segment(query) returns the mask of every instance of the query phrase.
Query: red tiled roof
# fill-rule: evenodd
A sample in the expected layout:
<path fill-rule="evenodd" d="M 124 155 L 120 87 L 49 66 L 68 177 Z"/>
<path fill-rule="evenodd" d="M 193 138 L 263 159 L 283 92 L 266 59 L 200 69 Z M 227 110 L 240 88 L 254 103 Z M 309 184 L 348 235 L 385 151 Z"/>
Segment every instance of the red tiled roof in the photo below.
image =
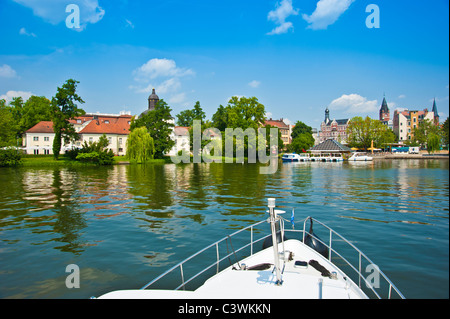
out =
<path fill-rule="evenodd" d="M 132 117 L 127 115 L 123 115 L 118 117 L 98 116 L 97 119 L 92 119 L 92 121 L 83 128 L 78 134 L 118 134 L 127 135 L 130 133 L 129 131 L 131 119 Z"/>
<path fill-rule="evenodd" d="M 189 135 L 189 131 L 190 127 L 179 126 L 175 126 L 174 129 L 174 131 L 175 135 L 180 136 L 187 136 Z"/>
<path fill-rule="evenodd" d="M 132 116 L 130 115 L 123 115 L 119 116 L 96 116 L 96 120 L 93 116 L 84 116 L 78 117 L 68 121 L 72 124 L 79 124 L 77 120 L 81 119 L 81 124 L 86 122 L 91 121 L 78 134 L 117 134 L 128 135 L 130 126 L 129 122 L 131 122 Z M 27 133 L 54 133 L 53 128 L 53 122 L 49 121 L 42 121 L 25 132 Z"/>
<path fill-rule="evenodd" d="M 54 133 L 53 128 L 53 122 L 51 121 L 42 121 L 40 122 L 25 132 L 28 133 Z"/>
<path fill-rule="evenodd" d="M 280 128 L 288 128 L 289 126 L 287 124 L 286 125 L 282 119 L 280 120 L 274 120 L 270 119 L 265 121 L 265 125 L 269 125 L 274 126 Z"/>

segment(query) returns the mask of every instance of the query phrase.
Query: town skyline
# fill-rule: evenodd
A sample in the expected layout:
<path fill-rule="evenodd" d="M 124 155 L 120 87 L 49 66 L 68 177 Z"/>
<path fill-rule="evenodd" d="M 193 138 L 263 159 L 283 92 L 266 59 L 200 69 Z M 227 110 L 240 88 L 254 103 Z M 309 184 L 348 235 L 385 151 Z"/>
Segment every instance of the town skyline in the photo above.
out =
<path fill-rule="evenodd" d="M 119 113 L 124 110 L 138 115 L 147 108 L 146 101 L 153 88 L 172 107 L 172 117 L 199 101 L 209 119 L 220 105 L 226 105 L 231 96 L 256 97 L 266 108 L 268 118 L 283 119 L 291 125 L 299 120 L 319 130 L 324 110 L 329 107 L 331 119 L 367 116 L 376 119 L 384 96 L 392 115 L 395 109 L 430 110 L 435 98 L 441 121 L 448 117 L 448 2 L 397 1 L 393 3 L 344 0 L 336 1 L 301 1 L 297 0 L 229 2 L 184 1 L 132 3 L 125 1 L 70 1 L 80 7 L 80 29 L 68 29 L 66 18 L 70 15 L 64 2 L 47 1 L 39 3 L 27 0 L 7 0 L 0 5 L 0 24 L 4 31 L 0 37 L 7 45 L 0 48 L 0 97 L 9 102 L 13 96 L 22 96 L 25 100 L 32 95 L 51 97 L 55 94 L 54 88 L 67 78 L 79 80 L 79 93 L 86 102 L 82 107 L 89 113 Z M 371 13 L 365 11 L 372 2 L 379 7 L 380 28 L 368 28 L 366 20 Z M 321 14 L 326 6 L 330 9 L 327 14 Z"/>

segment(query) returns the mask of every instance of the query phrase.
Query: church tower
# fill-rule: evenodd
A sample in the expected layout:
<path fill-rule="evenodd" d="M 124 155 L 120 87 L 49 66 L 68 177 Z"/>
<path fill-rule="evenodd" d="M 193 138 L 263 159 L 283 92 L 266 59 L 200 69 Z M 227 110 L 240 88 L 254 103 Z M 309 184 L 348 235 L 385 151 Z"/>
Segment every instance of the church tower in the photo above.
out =
<path fill-rule="evenodd" d="M 436 104 L 434 98 L 432 109 L 433 114 L 434 112 L 434 121 L 435 125 L 439 125 L 439 117 Z"/>
<path fill-rule="evenodd" d="M 330 122 L 329 115 L 329 111 L 328 106 L 325 111 L 325 118 L 324 123 L 327 124 Z"/>
<path fill-rule="evenodd" d="M 152 94 L 149 96 L 148 101 L 148 111 L 151 111 L 155 109 L 155 107 L 159 100 L 159 97 L 156 95 L 154 87 L 152 90 Z"/>
<path fill-rule="evenodd" d="M 383 97 L 383 99 L 381 107 L 379 113 L 379 120 L 384 123 L 387 123 L 390 119 L 390 113 L 385 97 Z"/>

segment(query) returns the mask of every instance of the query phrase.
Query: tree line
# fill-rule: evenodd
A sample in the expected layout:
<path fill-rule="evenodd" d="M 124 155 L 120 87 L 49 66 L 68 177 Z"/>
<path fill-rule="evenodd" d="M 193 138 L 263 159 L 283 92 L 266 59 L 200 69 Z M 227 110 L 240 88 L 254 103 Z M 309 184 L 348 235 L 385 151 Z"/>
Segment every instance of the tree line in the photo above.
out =
<path fill-rule="evenodd" d="M 69 121 L 74 118 L 85 114 L 85 112 L 79 105 L 84 103 L 83 99 L 76 93 L 76 89 L 79 82 L 73 79 L 69 79 L 60 87 L 58 87 L 55 96 L 50 100 L 43 96 L 31 96 L 25 103 L 21 97 L 16 97 L 7 105 L 4 99 L 0 99 L 0 148 L 4 148 L 10 146 L 21 146 L 23 136 L 26 131 L 42 121 L 52 121 L 55 135 L 52 147 L 53 155 L 56 160 L 60 157 L 62 141 L 66 144 L 72 141 L 78 141 L 79 137 L 74 127 Z M 112 151 L 107 149 L 108 142 L 106 136 L 102 136 L 98 143 L 87 143 L 85 142 L 81 150 L 73 150 L 71 153 L 67 154 L 69 159 L 78 160 L 84 162 L 91 162 L 101 164 L 111 164 L 113 161 L 113 155 Z M 4 150 L 5 154 L 14 154 L 9 150 Z M 21 161 L 17 160 L 13 163 L 18 163 Z M 18 157 L 16 151 L 14 157 Z"/>
<path fill-rule="evenodd" d="M 265 140 L 259 141 L 259 135 L 254 136 L 255 140 L 249 141 L 249 136 L 245 135 L 243 142 L 232 135 L 234 157 L 239 150 L 244 151 L 245 156 L 251 151 L 249 147 L 256 145 L 265 145 L 267 153 L 271 153 L 269 149 L 270 129 L 275 127 L 278 131 L 278 145 L 279 151 L 285 150 L 279 127 L 266 125 L 266 108 L 256 97 L 242 97 L 232 96 L 226 106 L 220 105 L 210 119 L 206 119 L 206 115 L 199 101 L 197 101 L 192 109 L 183 110 L 176 115 L 176 125 L 187 128 L 190 136 L 190 150 L 193 150 L 193 129 L 194 121 L 199 121 L 201 125 L 201 131 L 204 132 L 211 128 L 216 129 L 220 132 L 222 138 L 215 141 L 223 144 L 218 147 L 224 150 L 226 138 L 227 129 L 240 129 L 244 131 L 250 128 L 256 131 L 261 128 L 265 128 Z M 144 113 L 138 119 L 133 119 L 130 128 L 130 135 L 128 139 L 127 152 L 129 158 L 141 162 L 145 159 L 162 158 L 173 148 L 174 142 L 170 137 L 174 127 L 174 119 L 171 115 L 171 108 L 162 98 L 156 105 L 154 110 Z M 292 133 L 293 143 L 288 146 L 289 151 L 305 151 L 314 145 L 311 128 L 298 120 Z M 202 139 L 200 151 L 204 149 L 210 141 Z M 141 129 L 146 127 L 146 132 Z"/>
<path fill-rule="evenodd" d="M 368 117 L 364 118 L 358 116 L 351 119 L 347 128 L 347 138 L 348 146 L 366 150 L 370 148 L 373 142 L 374 148 L 386 149 L 391 144 L 398 142 L 398 138 L 392 130 L 378 120 L 375 120 Z M 404 141 L 405 145 L 410 146 L 419 146 L 427 149 L 430 153 L 439 150 L 442 144 L 448 147 L 449 141 L 449 130 L 448 123 L 449 119 L 448 117 L 442 126 L 436 125 L 431 121 L 427 119 L 419 122 L 417 128 L 413 129 L 410 136 L 413 138 Z"/>

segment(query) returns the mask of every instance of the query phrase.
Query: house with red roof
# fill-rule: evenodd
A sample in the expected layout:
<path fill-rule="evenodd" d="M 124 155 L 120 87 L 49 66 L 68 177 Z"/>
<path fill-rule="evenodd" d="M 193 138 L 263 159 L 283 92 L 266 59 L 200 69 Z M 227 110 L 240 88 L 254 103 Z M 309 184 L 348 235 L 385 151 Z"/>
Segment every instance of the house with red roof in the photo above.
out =
<path fill-rule="evenodd" d="M 129 130 L 132 118 L 130 114 L 120 113 L 122 114 L 107 114 L 93 113 L 77 117 L 69 121 L 74 127 L 80 138 L 79 140 L 66 144 L 62 140 L 62 152 L 74 148 L 81 148 L 84 142 L 90 143 L 98 141 L 103 134 L 105 134 L 109 142 L 108 148 L 112 150 L 115 155 L 126 155 L 126 142 L 129 134 Z M 27 154 L 53 154 L 52 150 L 54 137 L 53 124 L 51 121 L 42 121 L 37 124 L 25 132 L 24 145 Z"/>

